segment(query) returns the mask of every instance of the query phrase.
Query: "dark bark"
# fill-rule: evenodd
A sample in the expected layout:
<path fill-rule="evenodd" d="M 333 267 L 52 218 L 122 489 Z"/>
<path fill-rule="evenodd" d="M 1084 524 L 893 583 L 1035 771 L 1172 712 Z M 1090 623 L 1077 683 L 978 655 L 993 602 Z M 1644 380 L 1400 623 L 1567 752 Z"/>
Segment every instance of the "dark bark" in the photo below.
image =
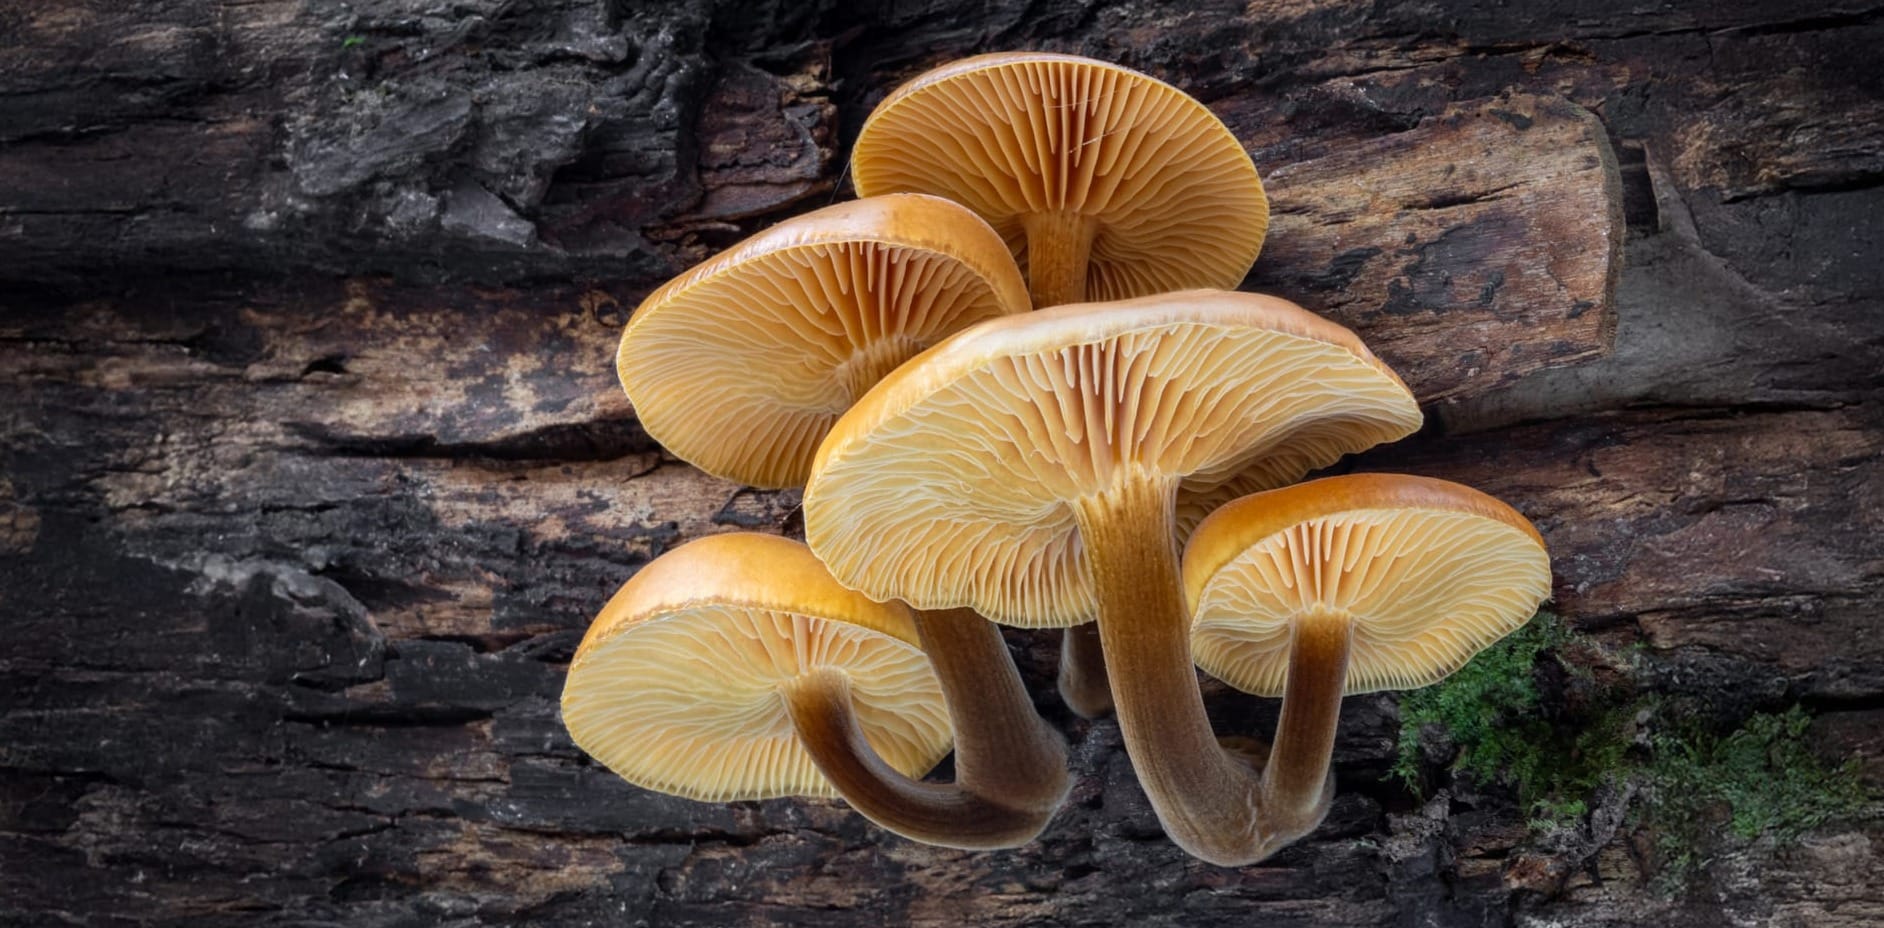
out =
<path fill-rule="evenodd" d="M 1874 64 L 1884 12 L 1858 3 L 1437 2 L 896 4 L 693 3 L 469 0 L 455 4 L 48 0 L 0 15 L 0 615 L 0 924 L 1250 924 L 1870 924 L 1884 908 L 1884 829 L 1842 822 L 1783 852 L 1760 844 L 1720 859 L 1697 891 L 1659 896 L 1623 831 L 1572 861 L 1560 894 L 1533 891 L 1521 813 L 1506 796 L 1455 790 L 1423 805 L 1381 778 L 1398 733 L 1391 695 L 1349 699 L 1335 751 L 1341 794 L 1324 828 L 1262 866 L 1227 871 L 1191 861 L 1160 835 L 1110 723 L 1074 719 L 1052 694 L 1054 635 L 1010 634 L 1042 710 L 1074 743 L 1073 801 L 1037 845 L 992 855 L 933 850 L 888 837 L 836 803 L 783 801 L 713 807 L 636 791 L 581 757 L 555 717 L 564 664 L 601 601 L 640 564 L 684 539 L 729 527 L 797 532 L 796 494 L 747 491 L 668 459 L 638 428 L 610 370 L 619 327 L 642 292 L 761 224 L 842 196 L 844 149 L 871 102 L 926 65 L 979 50 L 1031 47 L 1084 52 L 1150 71 L 1203 97 L 1248 144 L 1276 200 L 1274 234 L 1251 280 L 1358 328 L 1433 406 L 1429 432 L 1356 464 L 1461 479 L 1510 501 L 1538 522 L 1553 550 L 1559 611 L 1605 641 L 1643 641 L 1654 686 L 1742 712 L 1807 701 L 1828 755 L 1878 759 L 1884 612 L 1884 85 Z M 1207 685 L 1219 733 L 1269 735 L 1274 705 Z"/>

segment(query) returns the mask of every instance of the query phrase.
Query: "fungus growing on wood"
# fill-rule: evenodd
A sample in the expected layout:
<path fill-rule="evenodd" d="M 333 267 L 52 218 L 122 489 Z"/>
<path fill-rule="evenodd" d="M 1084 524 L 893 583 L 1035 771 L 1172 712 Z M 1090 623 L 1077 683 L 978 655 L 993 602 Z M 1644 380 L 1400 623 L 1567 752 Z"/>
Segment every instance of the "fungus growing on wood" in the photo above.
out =
<path fill-rule="evenodd" d="M 979 55 L 932 70 L 899 87 L 876 107 L 860 132 L 851 167 L 859 195 L 912 191 L 948 197 L 979 213 L 1004 237 L 1027 274 L 1036 307 L 1090 300 L 1117 300 L 1194 287 L 1233 288 L 1243 279 L 1259 252 L 1268 224 L 1268 203 L 1253 164 L 1237 138 L 1204 106 L 1172 86 L 1124 67 L 1069 55 L 1026 52 Z"/>
<path fill-rule="evenodd" d="M 976 321 L 1029 309 L 1023 280 L 1001 240 L 986 223 L 962 207 L 936 197 L 900 194 L 842 203 L 779 223 L 661 287 L 642 302 L 623 333 L 616 365 L 621 381 L 645 430 L 671 452 L 710 473 L 760 488 L 802 486 L 816 448 L 833 422 L 881 376 L 937 340 Z"/>
<path fill-rule="evenodd" d="M 770 535 L 736 532 L 693 541 L 651 562 L 625 584 L 593 623 L 572 661 L 562 700 L 564 722 L 578 745 L 632 784 L 708 802 L 800 795 L 841 798 L 888 830 L 927 843 L 974 849 L 1016 846 L 1034 837 L 1050 819 L 1067 789 L 1064 743 L 1037 716 L 996 628 L 966 611 L 915 615 L 898 603 L 877 603 L 838 584 L 803 544 Z M 952 717 L 976 722 L 957 726 L 956 784 L 934 784 L 917 780 L 949 751 Z"/>
<path fill-rule="evenodd" d="M 1095 614 L 1127 749 L 1165 829 L 1185 850 L 1212 862 L 1234 864 L 1259 859 L 1270 851 L 1253 800 L 1259 786 L 1249 767 L 1221 749 L 1210 733 L 1189 652 L 1189 623 L 1179 583 L 1174 517 L 1175 494 L 1187 478 L 1217 483 L 1261 458 L 1309 469 L 1417 429 L 1421 413 L 1403 384 L 1347 330 L 1279 299 L 1252 294 L 1196 291 L 1107 304 L 1076 304 L 986 322 L 950 338 L 887 377 L 837 424 L 821 449 L 804 499 L 808 541 L 839 580 L 874 597 L 898 597 L 923 608 L 971 607 L 997 621 L 1026 626 L 1067 625 Z"/>
<path fill-rule="evenodd" d="M 1191 648 L 1199 666 L 1240 690 L 1284 699 L 1275 739 L 1264 766 L 1258 809 L 1274 840 L 1293 841 L 1319 825 L 1333 796 L 1330 762 L 1342 695 L 1431 684 L 1458 669 L 1475 654 L 1523 625 L 1550 594 L 1550 566 L 1543 540 L 1523 515 L 1484 493 L 1446 481 L 1399 475 L 1363 474 L 1322 479 L 1240 498 L 1219 509 L 1197 528 L 1183 557 L 1184 591 L 1192 612 Z"/>

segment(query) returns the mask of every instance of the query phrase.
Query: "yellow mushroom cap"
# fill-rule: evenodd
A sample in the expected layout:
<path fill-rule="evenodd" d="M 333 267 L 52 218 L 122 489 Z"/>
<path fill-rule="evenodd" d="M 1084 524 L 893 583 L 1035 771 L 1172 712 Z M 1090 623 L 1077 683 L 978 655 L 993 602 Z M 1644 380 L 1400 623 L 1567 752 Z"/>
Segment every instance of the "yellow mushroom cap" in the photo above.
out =
<path fill-rule="evenodd" d="M 989 321 L 955 335 L 885 378 L 835 426 L 819 453 L 804 501 L 809 543 L 840 580 L 875 597 L 902 599 L 921 609 L 967 606 L 1006 625 L 1055 626 L 1087 621 L 1097 608 L 1071 503 L 1134 480 L 1192 478 L 1210 486 L 1265 459 L 1284 469 L 1323 467 L 1344 454 L 1402 437 L 1419 427 L 1421 413 L 1406 387 L 1346 329 L 1274 297 L 1235 292 L 1193 291 L 1107 304 L 1074 304 Z"/>
<path fill-rule="evenodd" d="M 1311 609 L 1331 610 L 1350 617 L 1353 637 L 1345 691 L 1351 693 L 1420 687 L 1445 678 L 1481 650 L 1525 624 L 1550 593 L 1551 572 L 1545 544 L 1533 526 L 1511 507 L 1475 489 L 1436 479 L 1388 474 L 1361 474 L 1323 479 L 1245 497 L 1216 510 L 1193 534 L 1182 563 L 1186 597 L 1193 614 L 1192 649 L 1197 665 L 1240 690 L 1266 696 L 1281 696 L 1286 682 L 1293 620 Z"/>
<path fill-rule="evenodd" d="M 962 207 L 933 196 L 899 195 L 846 202 L 781 222 L 663 286 L 642 302 L 624 331 L 616 364 L 621 382 L 647 432 L 673 453 L 710 473 L 755 486 L 775 488 L 803 485 L 813 455 L 831 424 L 882 375 L 937 340 L 978 320 L 1030 309 L 1025 283 L 1002 241 L 984 221 Z"/>
<path fill-rule="evenodd" d="M 920 778 L 952 748 L 952 727 L 934 670 L 919 646 L 912 616 L 900 604 L 879 604 L 838 584 L 803 544 L 774 536 L 733 532 L 688 543 L 646 565 L 617 592 L 591 626 L 572 661 L 562 699 L 563 720 L 577 745 L 634 785 L 699 800 L 722 801 L 790 796 L 833 797 L 837 794 L 800 744 L 780 693 L 798 676 L 836 668 L 847 675 L 858 722 L 871 746 L 897 771 Z"/>
<path fill-rule="evenodd" d="M 1268 204 L 1254 165 L 1238 139 L 1204 106 L 1175 87 L 1123 67 L 1070 55 L 1027 52 L 990 54 L 965 59 L 917 76 L 884 99 L 867 120 L 855 147 L 851 172 L 859 195 L 912 191 L 937 194 L 962 203 L 991 222 L 1026 268 L 1024 217 L 1030 214 L 1074 213 L 1097 221 L 1086 283 L 1088 300 L 1115 300 L 1193 287 L 1234 288 L 1258 256 L 1268 225 Z"/>

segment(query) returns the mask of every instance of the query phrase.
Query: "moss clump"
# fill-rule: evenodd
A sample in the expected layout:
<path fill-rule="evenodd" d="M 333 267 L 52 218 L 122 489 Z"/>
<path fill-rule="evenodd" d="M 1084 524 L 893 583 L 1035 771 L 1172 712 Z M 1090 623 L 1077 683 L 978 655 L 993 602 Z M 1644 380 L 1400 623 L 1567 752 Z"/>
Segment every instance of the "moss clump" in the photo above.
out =
<path fill-rule="evenodd" d="M 1639 819 L 1655 833 L 1665 876 L 1683 877 L 1705 862 L 1703 852 L 1722 820 L 1734 836 L 1747 841 L 1768 834 L 1784 844 L 1825 823 L 1858 817 L 1874 799 L 1861 782 L 1856 761 L 1830 767 L 1808 745 L 1805 736 L 1811 720 L 1797 705 L 1784 713 L 1752 715 L 1740 728 L 1724 736 L 1698 731 L 1665 734 L 1654 738 L 1654 759 L 1649 769 L 1652 800 L 1644 805 Z"/>
<path fill-rule="evenodd" d="M 1452 769 L 1486 783 L 1504 783 L 1516 788 L 1520 802 L 1538 830 L 1586 815 L 1588 798 L 1600 785 L 1635 770 L 1630 741 L 1623 735 L 1634 707 L 1604 704 L 1592 707 L 1591 718 L 1566 720 L 1561 714 L 1546 714 L 1538 682 L 1540 665 L 1554 665 L 1558 674 L 1587 676 L 1563 663 L 1557 653 L 1573 636 L 1552 613 L 1540 612 L 1530 623 L 1487 650 L 1442 682 L 1404 695 L 1400 704 L 1402 730 L 1393 775 L 1416 791 L 1420 784 L 1420 736 L 1430 726 L 1442 729 L 1458 748 Z"/>
<path fill-rule="evenodd" d="M 1733 731 L 1721 735 L 1693 725 L 1667 727 L 1646 738 L 1638 734 L 1644 724 L 1661 727 L 1660 705 L 1620 677 L 1600 683 L 1587 667 L 1604 664 L 1605 655 L 1570 632 L 1554 615 L 1544 613 L 1439 684 L 1405 694 L 1400 703 L 1402 731 L 1393 774 L 1417 792 L 1420 786 L 1422 731 L 1441 728 L 1457 749 L 1450 768 L 1482 782 L 1513 788 L 1535 832 L 1548 832 L 1580 824 L 1601 787 L 1636 783 L 1644 800 L 1632 810 L 1632 819 L 1655 836 L 1664 879 L 1682 880 L 1703 862 L 1723 819 L 1732 835 L 1745 841 L 1768 834 L 1785 843 L 1820 825 L 1862 814 L 1877 798 L 1862 786 L 1855 761 L 1828 767 L 1808 746 L 1805 735 L 1811 719 L 1798 706 L 1779 714 L 1755 714 Z M 1539 680 L 1563 681 L 1564 699 L 1545 699 Z"/>

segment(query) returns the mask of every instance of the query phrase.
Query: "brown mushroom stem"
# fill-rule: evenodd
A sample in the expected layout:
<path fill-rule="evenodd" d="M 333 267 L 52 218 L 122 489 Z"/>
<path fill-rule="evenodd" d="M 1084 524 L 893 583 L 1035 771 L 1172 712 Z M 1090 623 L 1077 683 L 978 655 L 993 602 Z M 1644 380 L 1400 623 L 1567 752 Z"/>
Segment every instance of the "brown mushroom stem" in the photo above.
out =
<path fill-rule="evenodd" d="M 1298 617 L 1293 626 L 1288 674 L 1277 732 L 1263 776 L 1262 809 L 1266 824 L 1276 832 L 1298 837 L 1312 831 L 1325 817 L 1333 797 L 1331 761 L 1352 642 L 1352 623 L 1344 612 L 1314 606 Z"/>
<path fill-rule="evenodd" d="M 1035 309 L 1085 301 L 1089 259 L 1097 225 L 1092 218 L 1073 211 L 1027 213 L 1021 217 L 1027 240 L 1026 258 L 1030 292 Z"/>
<path fill-rule="evenodd" d="M 957 785 L 993 797 L 1008 807 L 1052 814 L 1061 804 L 1071 784 L 1065 740 L 1039 716 L 998 627 L 969 608 L 916 612 L 916 623 L 924 650 L 930 657 L 956 728 L 955 768 Z"/>
<path fill-rule="evenodd" d="M 1175 481 L 1167 479 L 1127 480 L 1107 493 L 1082 500 L 1074 507 L 1098 602 L 1098 624 L 1124 742 L 1139 780 L 1169 837 L 1188 853 L 1219 866 L 1241 866 L 1260 860 L 1294 836 L 1274 834 L 1262 812 L 1262 781 L 1251 767 L 1220 747 L 1210 727 L 1190 654 L 1188 618 L 1180 585 L 1175 526 Z"/>
<path fill-rule="evenodd" d="M 1038 835 L 1060 805 L 1070 784 L 1064 740 L 1039 718 L 997 628 L 968 609 L 918 613 L 917 626 L 956 725 L 956 783 L 940 784 L 912 780 L 890 767 L 866 741 L 853 712 L 846 675 L 824 670 L 800 676 L 784 693 L 786 706 L 806 751 L 847 802 L 872 821 L 903 836 L 925 843 L 974 850 L 1015 847 Z"/>
<path fill-rule="evenodd" d="M 1088 623 L 1065 629 L 1058 672 L 1058 690 L 1065 704 L 1082 718 L 1095 719 L 1113 712 L 1114 704 L 1106 669 L 1097 624 Z"/>

